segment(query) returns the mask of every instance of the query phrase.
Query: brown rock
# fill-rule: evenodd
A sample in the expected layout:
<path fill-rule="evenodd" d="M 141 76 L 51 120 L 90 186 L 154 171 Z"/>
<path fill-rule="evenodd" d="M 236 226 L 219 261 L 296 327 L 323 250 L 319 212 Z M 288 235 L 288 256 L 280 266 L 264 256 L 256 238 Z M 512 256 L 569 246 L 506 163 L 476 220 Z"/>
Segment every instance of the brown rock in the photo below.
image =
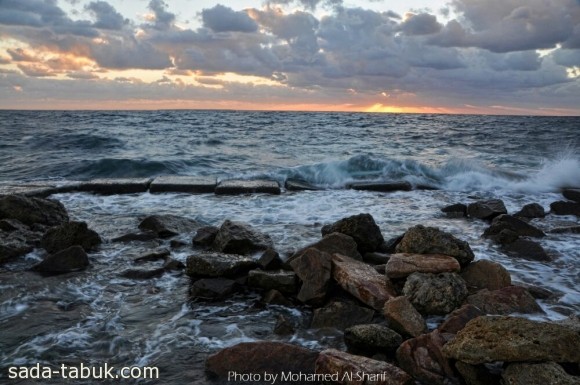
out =
<path fill-rule="evenodd" d="M 465 281 L 456 273 L 425 274 L 423 273 L 414 273 L 407 278 L 403 290 L 403 294 L 409 298 L 409 300 L 417 310 L 423 314 L 437 314 L 444 315 L 450 312 L 459 306 L 464 300 L 468 293 Z"/>
<path fill-rule="evenodd" d="M 266 304 L 286 306 L 293 306 L 293 303 L 289 300 L 281 293 L 277 290 L 270 290 L 264 294 L 261 300 L 262 302 Z"/>
<path fill-rule="evenodd" d="M 313 248 L 331 255 L 336 253 L 339 254 L 344 255 L 353 259 L 362 261 L 363 259 L 361 255 L 358 251 L 356 242 L 351 236 L 336 232 L 325 235 L 320 241 L 309 245 L 301 249 L 288 258 L 287 263 L 291 264 L 292 261 L 297 258 L 308 249 Z"/>
<path fill-rule="evenodd" d="M 372 319 L 374 314 L 374 310 L 364 307 L 362 307 L 350 302 L 334 301 L 322 308 L 317 309 L 314 311 L 311 328 L 334 328 L 342 330 L 355 325 L 369 323 Z"/>
<path fill-rule="evenodd" d="M 552 362 L 546 362 L 542 363 L 513 363 L 507 366 L 502 375 L 503 383 L 507 385 L 580 385 L 580 377 L 576 377 L 569 375 L 559 364 Z"/>
<path fill-rule="evenodd" d="M 301 288 L 297 298 L 304 303 L 312 305 L 319 305 L 323 303 L 331 283 L 331 272 L 332 264 L 330 255 L 315 248 L 309 248 L 300 255 L 289 263 L 302 282 Z"/>
<path fill-rule="evenodd" d="M 413 306 L 405 295 L 388 300 L 385 304 L 384 309 L 384 314 L 389 323 L 392 328 L 402 334 L 416 337 L 427 332 L 427 326 L 425 321 L 421 315 Z"/>
<path fill-rule="evenodd" d="M 507 315 L 513 313 L 522 313 L 526 314 L 537 313 L 543 313 L 543 311 L 528 291 L 522 287 L 516 286 L 509 286 L 501 289 L 491 291 L 484 289 L 474 294 L 467 297 L 466 303 L 474 305 L 486 314 L 492 314 Z"/>
<path fill-rule="evenodd" d="M 282 315 L 277 316 L 277 320 L 273 330 L 275 334 L 280 335 L 290 335 L 295 333 L 295 329 L 291 322 L 285 317 Z"/>
<path fill-rule="evenodd" d="M 455 334 L 465 327 L 466 324 L 471 320 L 480 316 L 486 314 L 476 307 L 467 303 L 460 308 L 453 311 L 441 325 L 437 329 L 442 333 Z"/>
<path fill-rule="evenodd" d="M 428 273 L 459 272 L 461 267 L 455 258 L 446 255 L 430 254 L 415 254 L 401 253 L 391 255 L 386 267 L 386 273 L 387 277 L 393 279 L 404 278 L 415 272 Z"/>
<path fill-rule="evenodd" d="M 371 252 L 376 251 L 379 246 L 384 242 L 384 239 L 379 228 L 376 224 L 373 217 L 368 213 L 356 215 L 342 219 L 332 224 L 322 228 L 322 236 L 337 232 L 351 236 L 356 242 L 358 250 L 361 255 L 367 252 Z"/>
<path fill-rule="evenodd" d="M 482 289 L 495 290 L 511 285 L 511 277 L 509 273 L 501 264 L 487 260 L 479 260 L 472 263 L 465 268 L 463 270 L 460 275 L 465 280 L 469 292 L 474 293 Z"/>
<path fill-rule="evenodd" d="M 483 365 L 470 365 L 460 361 L 455 362 L 455 367 L 463 379 L 466 385 L 500 385 L 500 376 L 494 373 L 492 373 Z"/>
<path fill-rule="evenodd" d="M 394 353 L 403 341 L 402 337 L 395 331 L 383 325 L 377 324 L 363 324 L 361 325 L 356 325 L 345 330 L 344 335 L 344 340 L 349 352 L 355 354 L 369 356 L 380 353 Z"/>

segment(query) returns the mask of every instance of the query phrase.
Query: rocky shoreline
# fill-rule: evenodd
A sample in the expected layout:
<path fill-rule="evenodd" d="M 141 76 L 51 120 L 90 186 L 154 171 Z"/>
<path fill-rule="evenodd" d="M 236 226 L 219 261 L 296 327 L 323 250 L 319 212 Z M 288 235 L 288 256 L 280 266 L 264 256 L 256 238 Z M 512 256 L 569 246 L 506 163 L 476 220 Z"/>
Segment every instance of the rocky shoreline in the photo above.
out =
<path fill-rule="evenodd" d="M 226 382 L 231 371 L 246 374 L 265 373 L 278 376 L 290 372 L 304 374 L 304 378 L 287 377 L 287 383 L 310 383 L 322 379 L 344 384 L 411 384 L 416 380 L 426 384 L 580 384 L 580 325 L 576 316 L 565 322 L 539 322 L 526 319 L 522 315 L 543 313 L 536 300 L 547 294 L 540 288 L 513 285 L 508 271 L 498 263 L 484 259 L 474 260 L 474 254 L 468 243 L 436 228 L 416 225 L 397 237 L 386 241 L 371 214 L 357 214 L 322 227 L 321 240 L 303 247 L 292 255 L 281 257 L 269 236 L 244 223 L 226 220 L 220 227 L 207 227 L 191 219 L 168 215 L 156 215 L 143 219 L 137 232 L 121 235 L 110 242 L 137 242 L 160 238 L 169 240 L 181 234 L 196 232 L 189 245 L 174 238 L 170 247 L 193 249 L 185 264 L 171 258 L 171 250 L 155 250 L 134 260 L 136 267 L 118 273 L 125 278 L 148 279 L 173 271 L 183 271 L 190 279 L 190 297 L 198 301 L 221 301 L 239 292 L 255 291 L 261 293 L 263 306 L 276 305 L 312 309 L 311 328 L 336 328 L 344 331 L 346 353 L 335 349 L 314 351 L 287 343 L 267 341 L 240 344 L 220 351 L 208 358 L 206 365 L 208 376 Z M 0 264 L 22 257 L 37 247 L 46 250 L 46 258 L 31 269 L 43 275 L 53 275 L 86 269 L 90 263 L 90 255 L 104 240 L 85 223 L 71 221 L 63 205 L 55 200 L 13 194 L 0 196 Z M 500 200 L 480 200 L 467 205 L 459 204 L 443 208 L 443 212 L 451 218 L 489 221 L 489 226 L 482 235 L 495 243 L 507 254 L 514 257 L 548 262 L 553 258 L 532 238 L 542 238 L 546 233 L 529 223 L 529 219 L 552 215 L 578 215 L 580 191 L 569 188 L 562 193 L 567 200 L 553 203 L 549 215 L 536 205 L 528 205 L 510 216 Z M 280 316 L 273 332 L 282 335 L 292 334 L 297 326 Z M 442 317 L 436 328 L 427 326 L 426 319 L 435 315 Z M 142 268 L 150 262 L 162 262 L 156 269 Z M 362 379 L 344 374 L 358 372 L 369 375 Z M 559 233 L 575 232 L 574 227 L 557 229 Z"/>

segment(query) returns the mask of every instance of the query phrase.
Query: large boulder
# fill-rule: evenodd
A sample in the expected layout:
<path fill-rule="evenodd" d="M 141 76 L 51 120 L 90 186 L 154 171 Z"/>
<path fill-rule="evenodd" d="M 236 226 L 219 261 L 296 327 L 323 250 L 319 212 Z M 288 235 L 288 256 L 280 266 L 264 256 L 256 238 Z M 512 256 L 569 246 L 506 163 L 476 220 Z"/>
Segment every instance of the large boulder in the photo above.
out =
<path fill-rule="evenodd" d="M 273 243 L 270 237 L 266 234 L 261 233 L 253 229 L 250 225 L 240 222 L 226 220 L 221 226 L 214 240 L 212 247 L 214 250 L 226 253 L 231 253 L 235 254 L 246 255 L 265 250 L 273 247 Z"/>
<path fill-rule="evenodd" d="M 205 278 L 195 281 L 190 287 L 190 295 L 193 297 L 208 300 L 221 300 L 235 293 L 238 289 L 238 284 L 233 280 L 225 278 Z"/>
<path fill-rule="evenodd" d="M 99 235 L 93 230 L 89 229 L 85 222 L 69 222 L 58 226 L 52 227 L 43 235 L 41 242 L 41 246 L 50 253 L 54 253 L 65 249 L 74 245 L 78 245 L 88 252 L 94 250 L 102 241 Z"/>
<path fill-rule="evenodd" d="M 558 201 L 550 204 L 550 209 L 552 214 L 559 215 L 571 215 L 580 216 L 580 203 L 576 202 L 566 201 Z"/>
<path fill-rule="evenodd" d="M 381 231 L 370 214 L 364 213 L 345 218 L 342 219 L 330 225 L 324 226 L 322 229 L 322 235 L 324 236 L 336 232 L 351 236 L 356 242 L 358 250 L 361 255 L 367 252 L 371 252 L 377 250 L 384 241 Z"/>
<path fill-rule="evenodd" d="M 541 237 L 545 236 L 544 232 L 537 228 L 513 216 L 503 214 L 494 218 L 489 228 L 485 229 L 483 236 L 492 239 L 502 232 L 504 230 L 509 230 L 515 233 L 519 236 Z"/>
<path fill-rule="evenodd" d="M 472 263 L 465 268 L 463 270 L 460 275 L 465 280 L 469 292 L 474 293 L 482 289 L 495 290 L 503 288 L 511 285 L 511 277 L 509 272 L 499 263 L 488 260 L 479 260 Z"/>
<path fill-rule="evenodd" d="M 530 203 L 532 204 L 527 204 L 523 206 L 521 210 L 515 213 L 514 216 L 526 219 L 541 218 L 545 217 L 546 213 L 544 209 L 540 204 L 536 203 Z"/>
<path fill-rule="evenodd" d="M 580 203 L 580 189 L 576 189 L 564 189 L 563 192 L 563 196 L 567 199 Z"/>
<path fill-rule="evenodd" d="M 42 236 L 41 232 L 31 230 L 29 227 L 14 219 L 4 219 L 0 221 L 0 264 L 1 264 L 14 258 L 22 256 L 32 251 L 39 243 Z"/>
<path fill-rule="evenodd" d="M 15 219 L 26 225 L 30 226 L 34 224 L 38 224 L 48 226 L 55 226 L 67 222 L 69 218 L 65 207 L 58 201 L 40 198 L 27 197 L 22 195 L 5 195 L 0 197 L 0 219 Z"/>
<path fill-rule="evenodd" d="M 501 375 L 504 384 L 509 385 L 580 385 L 580 377 L 570 375 L 559 364 L 552 362 L 545 362 L 541 363 L 510 363 Z"/>
<path fill-rule="evenodd" d="M 205 226 L 198 229 L 196 233 L 192 239 L 192 244 L 195 246 L 199 246 L 206 247 L 212 245 L 219 230 L 216 226 Z"/>
<path fill-rule="evenodd" d="M 521 238 L 507 244 L 502 247 L 503 251 L 508 255 L 520 258 L 537 261 L 543 261 L 548 262 L 553 260 L 550 256 L 539 243 L 528 239 L 521 239 Z"/>
<path fill-rule="evenodd" d="M 143 231 L 150 231 L 156 233 L 159 238 L 168 238 L 184 233 L 191 233 L 201 226 L 196 220 L 194 220 L 173 215 L 152 215 L 145 218 L 139 225 L 139 229 Z"/>
<path fill-rule="evenodd" d="M 504 202 L 499 199 L 491 199 L 489 200 L 485 200 L 479 201 L 472 203 L 467 206 L 467 213 L 469 217 L 480 219 L 490 220 L 502 214 L 507 214 L 507 210 L 505 206 Z"/>
<path fill-rule="evenodd" d="M 457 273 L 426 274 L 422 273 L 414 273 L 408 277 L 403 289 L 403 294 L 408 297 L 410 301 L 417 310 L 424 314 L 437 314 L 444 315 L 459 307 L 466 297 L 468 293 L 467 287 L 465 282 Z"/>
<path fill-rule="evenodd" d="M 409 375 L 399 368 L 389 363 L 368 358 L 354 355 L 333 349 L 328 349 L 321 352 L 316 362 L 316 374 L 325 375 L 330 376 L 324 379 L 324 383 L 331 382 L 336 384 L 349 385 L 362 385 L 366 384 L 383 385 L 411 385 L 415 382 Z"/>
<path fill-rule="evenodd" d="M 334 254 L 341 254 L 356 260 L 363 260 L 363 259 L 357 248 L 357 244 L 351 236 L 336 232 L 325 235 L 322 239 L 303 248 L 294 253 L 293 255 L 288 258 L 287 262 L 290 263 L 297 258 L 308 249 L 313 248 L 331 255 Z"/>
<path fill-rule="evenodd" d="M 378 324 L 364 324 L 351 327 L 345 330 L 344 335 L 344 339 L 349 351 L 354 354 L 359 354 L 369 356 L 379 353 L 394 353 L 403 341 L 401 335 L 386 326 Z"/>
<path fill-rule="evenodd" d="M 228 254 L 212 252 L 202 252 L 197 254 L 191 255 L 187 258 L 186 267 L 186 274 L 192 277 L 226 277 L 230 278 L 238 276 L 245 273 L 257 267 L 257 263 L 251 258 L 235 254 Z"/>
<path fill-rule="evenodd" d="M 280 270 L 276 271 L 265 271 L 258 269 L 254 270 L 251 270 L 248 275 L 248 286 L 259 288 L 266 290 L 277 290 L 285 294 L 294 294 L 297 290 L 297 283 L 296 274 L 291 271 Z"/>
<path fill-rule="evenodd" d="M 331 272 L 332 264 L 331 257 L 328 253 L 322 252 L 314 248 L 309 248 L 300 255 L 289 263 L 302 282 L 301 288 L 297 298 L 302 302 L 311 305 L 321 305 L 325 299 L 331 283 Z"/>
<path fill-rule="evenodd" d="M 531 294 L 525 288 L 517 286 L 510 286 L 499 289 L 490 291 L 491 290 L 484 289 L 474 294 L 467 297 L 466 302 L 478 308 L 486 314 L 490 314 L 507 315 L 513 313 L 521 313 L 526 314 L 539 313 L 543 313 L 543 311 Z"/>
<path fill-rule="evenodd" d="M 377 310 L 382 310 L 386 301 L 391 298 L 397 296 L 396 292 L 390 281 L 380 274 L 371 266 L 359 261 L 337 254 L 332 256 L 332 265 L 333 263 L 332 273 L 334 280 L 346 291 L 362 302 Z"/>
<path fill-rule="evenodd" d="M 351 302 L 345 301 L 334 301 L 323 307 L 315 310 L 311 324 L 311 328 L 334 328 L 342 330 L 355 325 L 369 323 L 372 319 L 374 314 L 373 310 L 368 308 L 359 306 Z"/>
<path fill-rule="evenodd" d="M 403 238 L 396 248 L 397 253 L 430 254 L 441 254 L 451 256 L 457 259 L 461 266 L 465 266 L 474 260 L 474 255 L 468 243 L 457 238 L 452 235 L 437 228 L 418 225 L 407 230 Z"/>
<path fill-rule="evenodd" d="M 384 310 L 384 315 L 388 322 L 390 327 L 404 335 L 408 335 L 412 337 L 416 337 L 427 332 L 427 325 L 425 320 L 417 310 L 413 306 L 406 296 L 400 296 L 389 300 L 385 303 Z"/>
<path fill-rule="evenodd" d="M 89 265 L 89 260 L 87 255 L 83 248 L 79 246 L 73 246 L 48 256 L 42 261 L 31 268 L 34 271 L 47 274 L 59 274 L 82 270 L 86 269 Z"/>
<path fill-rule="evenodd" d="M 460 272 L 460 266 L 457 260 L 451 256 L 434 254 L 415 254 L 401 253 L 399 254 L 394 254 L 390 256 L 386 266 L 386 276 L 391 279 L 404 278 L 415 272 L 436 274 L 446 272 Z"/>
<path fill-rule="evenodd" d="M 446 214 L 447 217 L 452 218 L 459 218 L 466 217 L 467 215 L 467 205 L 459 203 L 455 204 L 453 204 L 445 207 L 441 209 L 442 212 Z"/>
<path fill-rule="evenodd" d="M 498 316 L 482 316 L 471 321 L 449 342 L 444 346 L 443 351 L 447 357 L 462 361 L 474 365 L 499 361 L 511 362 L 546 361 L 576 363 L 580 363 L 580 332 L 569 327 L 553 323 L 534 321 L 518 317 Z"/>

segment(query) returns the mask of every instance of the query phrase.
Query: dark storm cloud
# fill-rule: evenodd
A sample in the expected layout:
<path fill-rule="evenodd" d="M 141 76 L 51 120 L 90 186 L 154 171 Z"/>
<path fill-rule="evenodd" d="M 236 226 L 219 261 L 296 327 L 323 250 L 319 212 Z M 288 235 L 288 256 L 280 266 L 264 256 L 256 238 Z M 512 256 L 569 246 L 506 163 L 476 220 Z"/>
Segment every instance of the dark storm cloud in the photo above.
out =
<path fill-rule="evenodd" d="M 204 26 L 216 32 L 255 32 L 259 25 L 244 12 L 238 12 L 219 4 L 214 7 L 209 9 L 204 9 L 201 14 Z"/>
<path fill-rule="evenodd" d="M 94 23 L 94 27 L 101 29 L 118 30 L 122 29 L 127 23 L 128 25 L 128 20 L 124 19 L 122 15 L 115 10 L 110 4 L 104 1 L 96 1 L 89 3 L 86 7 L 86 9 L 93 13 L 97 21 Z"/>

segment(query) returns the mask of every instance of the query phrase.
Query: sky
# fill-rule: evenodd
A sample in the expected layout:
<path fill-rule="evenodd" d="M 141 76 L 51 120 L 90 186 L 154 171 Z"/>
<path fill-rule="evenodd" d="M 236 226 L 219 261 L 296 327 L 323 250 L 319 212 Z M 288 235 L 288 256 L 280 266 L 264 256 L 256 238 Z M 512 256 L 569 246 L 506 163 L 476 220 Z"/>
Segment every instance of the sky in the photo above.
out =
<path fill-rule="evenodd" d="M 502 114 L 547 115 L 580 115 L 580 0 L 372 0 L 360 1 L 338 0 L 223 0 L 219 2 L 199 0 L 0 0 L 0 109 L 230 109 Z"/>

